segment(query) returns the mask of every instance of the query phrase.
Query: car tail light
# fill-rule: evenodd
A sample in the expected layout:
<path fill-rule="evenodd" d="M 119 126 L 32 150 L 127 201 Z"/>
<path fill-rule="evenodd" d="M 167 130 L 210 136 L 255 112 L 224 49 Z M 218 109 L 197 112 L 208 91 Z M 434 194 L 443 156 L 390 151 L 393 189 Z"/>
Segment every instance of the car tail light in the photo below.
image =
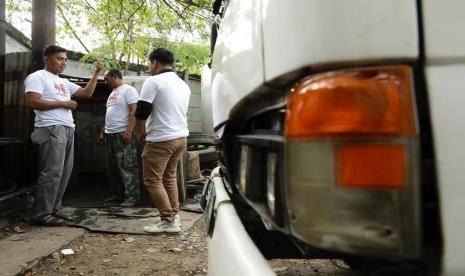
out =
<path fill-rule="evenodd" d="M 412 257 L 418 256 L 420 251 L 419 170 L 419 131 L 417 123 L 412 71 L 410 66 L 394 66 L 357 68 L 310 75 L 293 86 L 288 97 L 284 129 L 285 145 L 285 166 L 286 200 L 292 233 L 296 238 L 315 246 L 349 253 L 353 252 L 378 253 L 382 255 L 394 254 Z"/>

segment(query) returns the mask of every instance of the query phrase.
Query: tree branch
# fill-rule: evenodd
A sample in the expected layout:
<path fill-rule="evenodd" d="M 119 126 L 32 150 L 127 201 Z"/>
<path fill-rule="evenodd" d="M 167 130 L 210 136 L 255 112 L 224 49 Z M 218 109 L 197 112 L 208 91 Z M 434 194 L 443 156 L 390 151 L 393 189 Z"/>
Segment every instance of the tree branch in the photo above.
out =
<path fill-rule="evenodd" d="M 94 12 L 97 12 L 95 8 L 86 0 L 83 0 L 84 4 L 90 9 Z"/>
<path fill-rule="evenodd" d="M 176 0 L 176 2 L 184 4 L 188 6 L 194 6 L 200 9 L 207 10 L 207 11 L 211 11 L 211 7 L 207 6 L 200 5 L 195 3 L 191 0 L 184 1 L 180 0 Z"/>
<path fill-rule="evenodd" d="M 192 28 L 190 24 L 187 22 L 185 17 L 176 9 L 170 5 L 167 1 L 168 0 L 163 0 L 164 3 L 173 11 L 178 15 L 181 20 L 185 23 L 187 28 L 188 28 L 190 32 L 192 32 Z"/>
<path fill-rule="evenodd" d="M 128 21 L 132 19 L 132 17 L 143 7 L 147 0 L 143 0 L 141 4 L 139 5 L 138 6 L 130 16 L 129 15 L 127 19 Z"/>
<path fill-rule="evenodd" d="M 198 18 L 202 18 L 210 22 L 214 21 L 213 20 L 213 18 L 211 17 L 206 16 L 199 13 L 193 10 L 192 9 L 192 5 L 185 4 L 187 3 L 179 0 L 177 1 L 183 8 L 184 6 L 184 10 L 183 11 L 187 10 L 194 16 Z M 202 10 L 207 11 L 211 12 L 211 9 L 204 9 Z M 193 6 L 195 6 L 194 4 Z M 196 7 L 198 7 L 197 5 Z"/>
<path fill-rule="evenodd" d="M 72 27 L 68 20 L 67 19 L 62 9 L 59 5 L 57 5 L 57 9 L 58 9 L 62 17 L 65 22 L 65 23 L 69 28 L 74 36 L 85 50 L 86 50 L 87 53 L 90 53 L 89 49 L 86 46 L 80 38 Z"/>

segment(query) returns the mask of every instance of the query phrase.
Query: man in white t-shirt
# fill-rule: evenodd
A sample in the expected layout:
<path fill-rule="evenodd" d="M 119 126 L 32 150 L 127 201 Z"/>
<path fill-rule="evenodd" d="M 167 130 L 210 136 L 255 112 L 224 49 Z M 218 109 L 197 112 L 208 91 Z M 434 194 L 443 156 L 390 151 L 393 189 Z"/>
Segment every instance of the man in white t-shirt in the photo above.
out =
<path fill-rule="evenodd" d="M 159 48 L 151 52 L 149 56 L 150 63 L 149 68 L 152 75 L 144 82 L 136 112 L 136 130 L 139 140 L 146 142 L 142 155 L 144 184 L 160 213 L 161 220 L 156 224 L 144 227 L 145 232 L 156 233 L 166 232 L 175 233 L 180 231 L 181 222 L 178 214 L 179 210 L 179 204 L 176 180 L 176 168 L 181 156 L 186 148 L 188 134 L 187 115 L 188 107 L 191 91 L 187 85 L 173 70 L 174 56 L 170 50 Z"/>
<path fill-rule="evenodd" d="M 58 76 L 66 69 L 68 61 L 66 49 L 52 45 L 45 48 L 43 60 L 46 67 L 29 75 L 25 81 L 26 104 L 35 111 L 35 128 L 31 136 L 31 140 L 37 147 L 39 151 L 38 162 L 39 175 L 35 189 L 33 209 L 31 215 L 31 223 L 36 225 L 51 226 L 57 226 L 62 225 L 67 217 L 61 210 L 62 199 L 73 167 L 74 143 L 74 125 L 72 113 L 77 107 L 77 102 L 70 97 L 91 97 L 95 89 L 99 73 L 103 67 L 103 61 L 97 62 L 93 76 L 84 88 Z"/>
<path fill-rule="evenodd" d="M 127 84 L 124 84 L 122 75 L 120 71 L 116 69 L 111 69 L 105 73 L 104 78 L 108 86 L 113 89 L 107 100 L 106 109 L 105 124 L 99 137 L 100 142 L 105 141 L 106 163 L 108 179 L 113 195 L 109 200 L 113 201 L 124 201 L 120 206 L 127 207 L 131 207 L 135 206 L 139 199 L 140 190 L 139 181 L 138 160 L 136 146 L 136 139 L 132 138 L 135 124 L 135 119 L 134 115 L 139 97 L 135 88 Z"/>

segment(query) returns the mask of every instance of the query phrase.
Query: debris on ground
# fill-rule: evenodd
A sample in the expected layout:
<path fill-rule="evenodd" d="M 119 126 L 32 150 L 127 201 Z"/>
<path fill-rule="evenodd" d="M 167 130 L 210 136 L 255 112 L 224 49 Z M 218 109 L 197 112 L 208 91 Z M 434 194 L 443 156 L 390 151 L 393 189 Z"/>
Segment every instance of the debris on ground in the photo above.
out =
<path fill-rule="evenodd" d="M 283 272 L 289 269 L 288 267 L 275 267 L 277 268 L 273 268 L 273 271 L 277 273 Z"/>
<path fill-rule="evenodd" d="M 60 252 L 65 256 L 72 255 L 76 253 L 71 249 L 67 248 L 68 249 L 62 249 Z"/>
<path fill-rule="evenodd" d="M 22 228 L 21 227 L 20 225 L 16 225 L 12 228 L 13 232 L 18 233 L 23 233 L 27 231 Z"/>
<path fill-rule="evenodd" d="M 169 249 L 168 251 L 175 252 L 182 252 L 183 250 L 179 248 L 171 248 L 173 249 Z"/>
<path fill-rule="evenodd" d="M 129 243 L 133 242 L 136 240 L 134 238 L 130 237 L 127 237 L 123 238 L 122 242 Z"/>

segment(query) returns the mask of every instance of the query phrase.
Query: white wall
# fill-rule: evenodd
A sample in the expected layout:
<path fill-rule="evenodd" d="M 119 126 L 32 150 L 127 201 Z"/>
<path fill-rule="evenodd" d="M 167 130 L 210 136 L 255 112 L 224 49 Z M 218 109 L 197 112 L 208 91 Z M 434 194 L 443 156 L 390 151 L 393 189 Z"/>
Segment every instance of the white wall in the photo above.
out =
<path fill-rule="evenodd" d="M 95 67 L 95 65 L 93 64 L 80 62 L 75 60 L 69 60 L 69 62 L 64 74 L 70 76 L 87 78 L 91 77 L 92 74 Z M 137 76 L 137 72 L 128 71 L 128 75 L 131 76 Z M 103 72 L 101 77 L 102 79 L 103 77 Z"/>
<path fill-rule="evenodd" d="M 203 125 L 201 103 L 201 92 L 200 81 L 191 79 L 187 82 L 191 90 L 191 95 L 188 112 L 188 123 L 190 132 L 202 132 Z"/>
<path fill-rule="evenodd" d="M 18 42 L 8 35 L 6 35 L 6 40 L 5 49 L 6 53 L 19 52 L 29 52 L 30 50 L 26 47 Z"/>

